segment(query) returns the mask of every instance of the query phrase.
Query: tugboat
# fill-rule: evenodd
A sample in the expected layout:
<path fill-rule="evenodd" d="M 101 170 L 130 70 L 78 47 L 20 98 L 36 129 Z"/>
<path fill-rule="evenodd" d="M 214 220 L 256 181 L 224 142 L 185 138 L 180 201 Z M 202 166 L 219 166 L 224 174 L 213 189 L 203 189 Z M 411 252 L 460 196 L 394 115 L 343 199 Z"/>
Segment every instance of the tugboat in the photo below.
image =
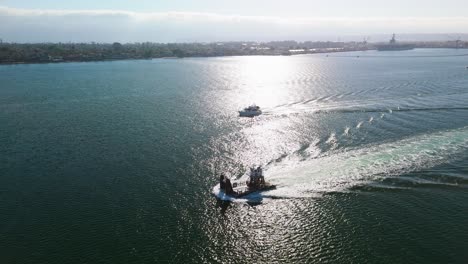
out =
<path fill-rule="evenodd" d="M 220 183 L 213 188 L 213 194 L 220 199 L 235 199 L 243 197 L 252 193 L 265 191 L 275 189 L 276 186 L 268 182 L 266 182 L 263 174 L 263 170 L 260 165 L 258 168 L 251 167 L 247 180 L 245 177 L 241 177 L 240 179 L 232 181 L 221 173 L 220 178 Z"/>
<path fill-rule="evenodd" d="M 240 111 L 239 110 L 239 115 L 242 117 L 252 117 L 257 116 L 262 114 L 262 111 L 261 111 L 259 106 L 254 105 L 250 105 L 252 106 L 247 107 Z"/>

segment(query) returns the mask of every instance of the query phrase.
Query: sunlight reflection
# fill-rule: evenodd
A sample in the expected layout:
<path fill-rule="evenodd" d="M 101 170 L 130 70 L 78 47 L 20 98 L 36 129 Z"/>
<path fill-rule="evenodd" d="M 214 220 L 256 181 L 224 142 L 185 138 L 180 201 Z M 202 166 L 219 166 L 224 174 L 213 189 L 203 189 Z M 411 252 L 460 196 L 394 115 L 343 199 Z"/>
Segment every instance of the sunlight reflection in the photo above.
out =
<path fill-rule="evenodd" d="M 287 57 L 264 57 L 257 56 L 253 57 L 247 57 L 242 59 L 241 74 L 241 78 L 238 80 L 243 92 L 239 94 L 238 100 L 244 104 L 248 104 L 255 103 L 263 107 L 272 107 L 283 102 L 285 97 L 289 97 L 290 92 L 285 85 L 290 76 L 294 73 L 296 66 L 292 60 L 288 60 Z"/>

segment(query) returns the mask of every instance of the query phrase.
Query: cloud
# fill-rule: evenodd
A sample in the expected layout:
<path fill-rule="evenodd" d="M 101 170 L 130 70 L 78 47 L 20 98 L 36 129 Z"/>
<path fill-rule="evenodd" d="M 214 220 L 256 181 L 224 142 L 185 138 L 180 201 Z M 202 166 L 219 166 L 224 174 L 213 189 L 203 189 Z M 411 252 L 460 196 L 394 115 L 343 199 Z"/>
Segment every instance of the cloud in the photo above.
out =
<path fill-rule="evenodd" d="M 8 40 L 22 42 L 63 41 L 98 41 L 103 42 L 120 41 L 124 42 L 145 41 L 171 42 L 176 41 L 272 40 L 285 39 L 313 39 L 319 36 L 362 35 L 385 33 L 432 33 L 455 32 L 466 33 L 468 29 L 468 17 L 285 17 L 229 15 L 210 13 L 184 12 L 135 12 L 116 10 L 54 10 L 20 9 L 0 6 L 0 36 Z"/>

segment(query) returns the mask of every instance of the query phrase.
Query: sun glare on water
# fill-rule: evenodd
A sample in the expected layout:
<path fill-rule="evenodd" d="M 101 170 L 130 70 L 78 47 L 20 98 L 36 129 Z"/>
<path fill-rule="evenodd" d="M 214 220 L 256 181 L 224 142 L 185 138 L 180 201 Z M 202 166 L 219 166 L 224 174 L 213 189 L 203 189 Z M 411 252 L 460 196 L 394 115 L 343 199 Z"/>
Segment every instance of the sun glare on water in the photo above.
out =
<path fill-rule="evenodd" d="M 256 56 L 254 57 L 247 57 L 242 59 L 241 69 L 240 69 L 242 78 L 239 79 L 239 83 L 242 88 L 243 93 L 239 93 L 239 101 L 242 102 L 254 103 L 263 107 L 272 107 L 282 103 L 289 97 L 291 92 L 285 84 L 289 77 L 295 71 L 296 65 L 285 57 L 262 57 Z"/>

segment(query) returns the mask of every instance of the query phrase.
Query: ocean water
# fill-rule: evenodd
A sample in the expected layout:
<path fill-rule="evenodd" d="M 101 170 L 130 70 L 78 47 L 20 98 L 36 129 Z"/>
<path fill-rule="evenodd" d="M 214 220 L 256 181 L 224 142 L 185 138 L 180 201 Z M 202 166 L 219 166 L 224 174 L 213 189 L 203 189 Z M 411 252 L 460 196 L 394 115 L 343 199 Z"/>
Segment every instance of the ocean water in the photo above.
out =
<path fill-rule="evenodd" d="M 411 51 L 389 52 L 374 51 L 277 57 L 266 56 L 174 59 L 0 66 L 0 263 L 468 263 L 468 68 L 467 50 L 418 49 Z M 253 164 L 264 166 L 266 179 L 277 185 L 277 190 L 252 195 L 241 201 L 227 202 L 218 200 L 211 194 L 220 172 L 237 179 Z M 255 118 L 239 118 L 236 111 L 252 103 L 260 104 L 265 114 Z"/>

